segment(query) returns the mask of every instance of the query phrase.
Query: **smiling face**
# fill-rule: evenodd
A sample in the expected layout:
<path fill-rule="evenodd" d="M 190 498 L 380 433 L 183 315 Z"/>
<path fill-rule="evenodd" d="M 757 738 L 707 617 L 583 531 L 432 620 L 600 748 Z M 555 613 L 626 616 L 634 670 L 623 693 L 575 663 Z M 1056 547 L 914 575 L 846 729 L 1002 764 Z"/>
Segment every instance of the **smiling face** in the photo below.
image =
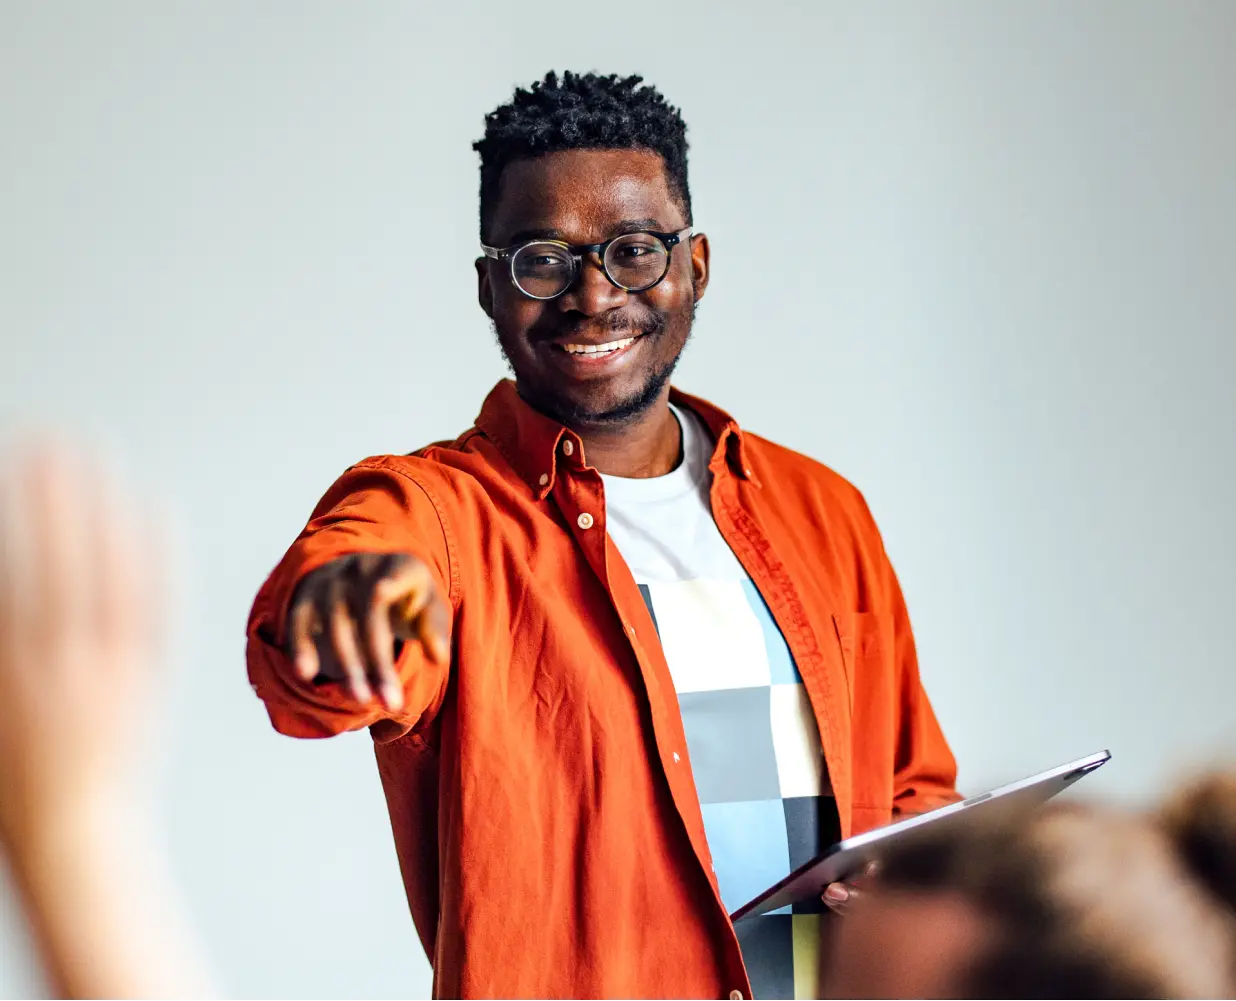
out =
<path fill-rule="evenodd" d="M 500 345 L 513 371 L 519 392 L 532 406 L 576 429 L 619 425 L 635 419 L 667 395 L 670 376 L 690 334 L 695 304 L 708 283 L 708 243 L 699 234 L 673 248 L 666 278 L 651 289 L 633 294 L 611 284 L 595 255 L 586 257 L 573 285 L 557 299 L 540 301 L 524 295 L 511 281 L 508 261 L 477 260 L 480 303 L 493 321 Z M 648 151 L 587 149 L 558 152 L 512 162 L 502 174 L 501 192 L 488 227 L 487 243 L 504 248 L 535 238 L 559 240 L 571 244 L 597 244 L 628 231 L 676 232 L 686 227 L 683 209 L 671 194 L 661 157 Z"/>

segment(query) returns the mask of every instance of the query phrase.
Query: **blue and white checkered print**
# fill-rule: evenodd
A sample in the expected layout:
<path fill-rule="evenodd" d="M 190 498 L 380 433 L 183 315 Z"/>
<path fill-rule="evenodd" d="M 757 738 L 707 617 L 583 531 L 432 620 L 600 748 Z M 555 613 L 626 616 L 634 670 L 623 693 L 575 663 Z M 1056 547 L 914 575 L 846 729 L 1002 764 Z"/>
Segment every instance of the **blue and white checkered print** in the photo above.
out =
<path fill-rule="evenodd" d="M 818 853 L 835 837 L 835 819 L 815 719 L 794 660 L 761 595 L 749 579 L 693 580 L 639 584 L 656 626 L 678 695 L 695 783 L 700 798 L 707 837 L 724 905 L 732 911 Z M 756 997 L 817 997 L 821 902 L 813 901 L 738 923 L 737 931 Z"/>

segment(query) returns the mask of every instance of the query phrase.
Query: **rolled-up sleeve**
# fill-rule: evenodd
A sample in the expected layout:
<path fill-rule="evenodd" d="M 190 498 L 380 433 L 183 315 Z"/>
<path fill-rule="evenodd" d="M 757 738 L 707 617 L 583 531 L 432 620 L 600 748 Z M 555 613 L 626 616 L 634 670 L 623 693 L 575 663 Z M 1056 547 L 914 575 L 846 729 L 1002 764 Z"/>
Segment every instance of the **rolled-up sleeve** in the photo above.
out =
<path fill-rule="evenodd" d="M 341 556 L 360 553 L 409 553 L 426 563 L 439 594 L 454 608 L 458 581 L 453 572 L 448 529 L 424 479 L 417 477 L 405 458 L 397 469 L 389 457 L 363 461 L 347 471 L 322 498 L 306 526 L 263 585 L 254 602 L 248 622 L 246 655 L 250 684 L 265 704 L 275 730 L 293 737 L 318 738 L 372 726 L 378 739 L 389 739 L 427 723 L 441 703 L 449 675 L 449 665 L 432 662 L 418 643 L 405 643 L 395 665 L 404 689 L 404 706 L 391 713 L 377 698 L 366 704 L 358 703 L 341 684 L 304 682 L 284 649 L 287 608 L 299 582 L 310 572 Z"/>

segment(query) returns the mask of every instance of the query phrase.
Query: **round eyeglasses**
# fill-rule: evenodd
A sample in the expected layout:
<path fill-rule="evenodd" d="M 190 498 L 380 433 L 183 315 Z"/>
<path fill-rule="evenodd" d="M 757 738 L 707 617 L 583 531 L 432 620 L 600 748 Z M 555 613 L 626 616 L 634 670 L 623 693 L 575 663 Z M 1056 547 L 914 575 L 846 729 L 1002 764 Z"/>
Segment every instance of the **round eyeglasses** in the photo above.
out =
<path fill-rule="evenodd" d="M 600 244 L 572 245 L 558 240 L 532 240 L 504 248 L 481 245 L 483 253 L 491 259 L 508 262 L 511 280 L 524 295 L 537 300 L 553 299 L 565 293 L 574 283 L 587 255 L 596 254 L 606 277 L 614 286 L 629 292 L 643 292 L 657 285 L 665 278 L 670 265 L 672 249 L 691 235 L 691 226 L 674 233 L 643 231 L 620 235 Z"/>

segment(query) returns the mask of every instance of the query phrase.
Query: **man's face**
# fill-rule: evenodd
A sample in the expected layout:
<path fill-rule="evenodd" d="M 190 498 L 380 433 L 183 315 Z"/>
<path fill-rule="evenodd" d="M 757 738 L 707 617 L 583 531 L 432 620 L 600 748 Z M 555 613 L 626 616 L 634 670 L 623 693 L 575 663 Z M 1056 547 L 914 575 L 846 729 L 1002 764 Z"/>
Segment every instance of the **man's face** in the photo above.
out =
<path fill-rule="evenodd" d="M 480 303 L 492 320 L 522 396 L 538 409 L 576 427 L 622 424 L 643 411 L 667 391 L 669 376 L 689 336 L 695 304 L 708 282 L 708 243 L 699 234 L 672 249 L 668 274 L 657 286 L 634 294 L 616 287 L 605 276 L 595 255 L 586 257 L 573 285 L 557 299 L 542 301 L 525 296 L 511 281 L 508 261 L 477 260 Z M 676 232 L 687 226 L 683 211 L 670 193 L 663 162 L 655 153 L 627 150 L 580 150 L 560 152 L 509 164 L 503 174 L 501 193 L 489 226 L 488 243 L 503 248 L 535 238 L 559 240 L 573 245 L 600 243 L 628 231 Z M 631 338 L 632 343 L 606 353 L 573 353 L 567 348 L 610 344 Z"/>

